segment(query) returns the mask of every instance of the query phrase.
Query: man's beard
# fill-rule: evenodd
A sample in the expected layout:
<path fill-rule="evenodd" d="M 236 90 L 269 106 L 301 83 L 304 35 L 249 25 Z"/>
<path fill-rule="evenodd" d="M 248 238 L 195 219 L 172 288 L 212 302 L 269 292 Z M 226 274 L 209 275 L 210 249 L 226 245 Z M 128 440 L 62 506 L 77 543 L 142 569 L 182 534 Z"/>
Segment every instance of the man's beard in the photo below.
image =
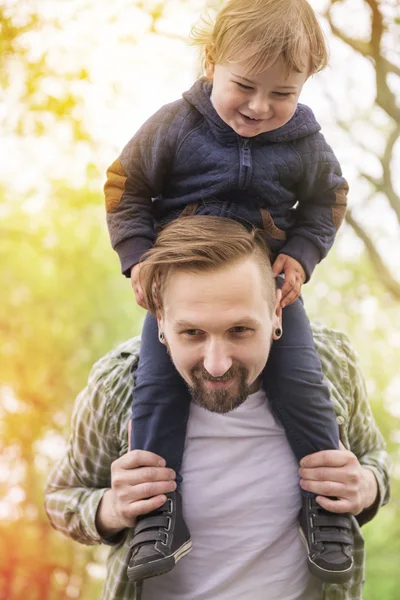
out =
<path fill-rule="evenodd" d="M 195 403 L 208 410 L 215 413 L 224 414 L 237 408 L 247 399 L 250 393 L 250 387 L 247 381 L 248 372 L 242 365 L 232 366 L 223 376 L 217 377 L 212 377 L 204 367 L 200 366 L 195 367 L 191 372 L 192 383 L 189 387 L 190 392 Z M 238 380 L 237 391 L 236 393 L 229 389 L 218 389 L 212 390 L 205 387 L 203 382 L 206 381 L 220 382 L 229 380 L 234 377 Z"/>

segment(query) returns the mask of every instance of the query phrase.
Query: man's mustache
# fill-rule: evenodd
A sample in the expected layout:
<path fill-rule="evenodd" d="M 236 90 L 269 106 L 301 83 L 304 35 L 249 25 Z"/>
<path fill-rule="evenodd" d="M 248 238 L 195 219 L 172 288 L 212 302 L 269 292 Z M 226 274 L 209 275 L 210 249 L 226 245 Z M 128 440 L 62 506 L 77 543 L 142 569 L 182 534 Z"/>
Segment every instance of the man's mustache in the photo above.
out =
<path fill-rule="evenodd" d="M 192 371 L 192 376 L 196 379 L 201 379 L 212 382 L 222 382 L 227 381 L 236 376 L 241 374 L 244 369 L 243 367 L 237 367 L 233 366 L 228 369 L 223 375 L 216 377 L 212 376 L 203 366 L 197 366 Z"/>

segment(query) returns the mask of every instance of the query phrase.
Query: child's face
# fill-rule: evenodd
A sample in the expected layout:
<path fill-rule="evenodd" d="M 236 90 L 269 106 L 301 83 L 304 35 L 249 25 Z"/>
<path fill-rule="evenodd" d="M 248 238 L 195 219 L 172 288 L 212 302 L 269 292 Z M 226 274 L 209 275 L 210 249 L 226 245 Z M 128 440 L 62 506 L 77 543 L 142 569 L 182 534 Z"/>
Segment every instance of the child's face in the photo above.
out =
<path fill-rule="evenodd" d="M 292 72 L 287 76 L 284 67 L 284 61 L 282 56 L 270 67 L 258 75 L 249 77 L 246 72 L 246 67 L 240 63 L 228 63 L 215 65 L 209 73 L 213 78 L 212 102 L 219 116 L 226 123 L 239 135 L 245 137 L 253 137 L 259 134 L 277 129 L 289 121 L 295 112 L 300 94 L 307 77 L 306 73 Z"/>

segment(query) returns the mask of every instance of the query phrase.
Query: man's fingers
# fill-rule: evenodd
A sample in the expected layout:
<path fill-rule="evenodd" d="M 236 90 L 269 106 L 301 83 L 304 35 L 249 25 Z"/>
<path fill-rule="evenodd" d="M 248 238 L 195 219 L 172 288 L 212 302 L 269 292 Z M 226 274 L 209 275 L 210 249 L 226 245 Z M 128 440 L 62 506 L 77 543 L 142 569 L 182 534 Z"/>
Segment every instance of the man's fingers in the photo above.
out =
<path fill-rule="evenodd" d="M 341 498 L 348 494 L 348 489 L 341 483 L 334 481 L 320 481 L 300 480 L 300 486 L 305 490 L 312 493 L 318 495 L 338 497 Z"/>
<path fill-rule="evenodd" d="M 335 513 L 345 513 L 352 512 L 352 505 L 350 501 L 346 499 L 332 500 L 324 496 L 317 496 L 316 501 L 321 507 L 328 511 Z"/>
<path fill-rule="evenodd" d="M 324 467 L 341 467 L 348 463 L 353 455 L 350 451 L 334 450 L 324 450 L 309 455 L 303 458 L 300 462 L 301 467 L 307 468 Z"/>
<path fill-rule="evenodd" d="M 132 527 L 135 525 L 136 519 L 139 515 L 143 515 L 158 509 L 165 503 L 167 499 L 165 495 L 159 495 L 147 499 L 127 504 L 123 508 L 121 512 L 127 526 Z"/>
<path fill-rule="evenodd" d="M 344 483 L 357 485 L 359 482 L 358 472 L 350 468 L 325 467 L 305 468 L 300 467 L 299 472 L 300 477 L 305 480 L 322 481 L 338 481 Z"/>
<path fill-rule="evenodd" d="M 158 481 L 156 482 L 147 482 L 135 485 L 132 490 L 132 502 L 136 502 L 172 492 L 176 489 L 176 481 Z"/>
<path fill-rule="evenodd" d="M 175 480 L 176 476 L 175 472 L 172 469 L 164 467 L 144 467 L 140 468 L 132 469 L 121 471 L 123 480 L 129 485 L 135 486 L 146 482 L 163 481 L 168 481 Z"/>
<path fill-rule="evenodd" d="M 139 467 L 151 466 L 152 467 L 165 467 L 166 463 L 164 459 L 160 456 L 156 454 L 149 451 L 140 450 L 136 449 L 129 452 L 118 459 L 119 466 L 123 468 L 129 469 L 133 469 Z"/>

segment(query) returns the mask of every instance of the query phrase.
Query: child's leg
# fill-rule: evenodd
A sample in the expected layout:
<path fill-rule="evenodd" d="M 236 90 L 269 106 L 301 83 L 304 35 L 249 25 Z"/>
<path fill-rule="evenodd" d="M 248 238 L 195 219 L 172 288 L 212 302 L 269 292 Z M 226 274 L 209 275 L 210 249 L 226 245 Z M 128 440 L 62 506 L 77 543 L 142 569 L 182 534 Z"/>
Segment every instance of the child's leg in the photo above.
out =
<path fill-rule="evenodd" d="M 167 466 L 174 469 L 177 475 L 177 484 L 181 483 L 179 473 L 182 461 L 190 402 L 190 395 L 184 381 L 176 370 L 167 352 L 166 348 L 158 339 L 157 320 L 148 313 L 143 328 L 139 363 L 135 378 L 130 448 L 151 451 L 161 456 L 166 460 Z M 172 569 L 178 561 L 191 551 L 192 544 L 189 532 L 183 518 L 181 493 L 177 490 L 167 494 L 167 501 L 161 508 L 138 518 L 130 545 L 132 550 L 127 571 L 129 580 L 136 581 L 162 574 Z"/>
<path fill-rule="evenodd" d="M 315 348 L 310 324 L 301 299 L 283 309 L 283 333 L 281 339 L 273 342 L 269 358 L 263 373 L 264 388 L 273 409 L 281 421 L 292 449 L 299 462 L 306 455 L 322 450 L 339 448 L 339 436 L 335 413 L 328 388 L 323 379 L 320 361 Z"/>
<path fill-rule="evenodd" d="M 339 437 L 335 414 L 328 389 L 323 380 L 321 365 L 314 345 L 311 328 L 301 299 L 283 309 L 283 334 L 281 339 L 273 342 L 271 352 L 263 374 L 264 388 L 271 405 L 284 427 L 289 442 L 298 461 L 306 455 L 323 450 L 339 449 Z M 326 582 L 335 583 L 343 583 L 349 580 L 354 568 L 353 557 L 353 536 L 350 515 L 332 513 L 324 510 L 317 504 L 314 494 L 303 491 L 300 523 L 302 535 L 307 547 L 309 568 L 312 573 Z"/>
<path fill-rule="evenodd" d="M 163 457 L 167 461 L 167 466 L 175 470 L 178 476 L 181 466 L 186 433 L 186 427 L 190 404 L 190 394 L 184 381 L 176 370 L 167 352 L 166 346 L 159 341 L 158 334 L 157 320 L 149 312 L 145 319 L 141 338 L 140 357 L 135 377 L 132 411 L 131 449 L 139 449 L 151 451 Z"/>

